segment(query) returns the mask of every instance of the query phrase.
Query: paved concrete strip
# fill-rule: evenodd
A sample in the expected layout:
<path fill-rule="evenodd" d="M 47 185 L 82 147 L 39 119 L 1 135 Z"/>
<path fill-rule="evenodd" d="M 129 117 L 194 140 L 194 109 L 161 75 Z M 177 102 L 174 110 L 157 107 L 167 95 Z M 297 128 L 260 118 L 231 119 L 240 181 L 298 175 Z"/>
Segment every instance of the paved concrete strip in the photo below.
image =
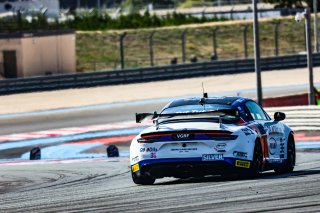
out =
<path fill-rule="evenodd" d="M 211 94 L 221 94 L 229 91 L 231 95 L 236 95 L 246 90 L 255 89 L 256 86 L 255 73 L 244 73 L 246 74 L 225 75 L 185 79 L 166 81 L 153 82 L 137 84 L 122 85 L 99 87 L 93 88 L 75 89 L 33 93 L 19 94 L 5 96 L 1 96 L 0 114 L 16 113 L 68 108 L 102 104 L 119 103 L 126 102 L 139 101 L 151 99 L 169 98 L 188 96 L 198 96 L 202 94 L 202 81 L 204 84 L 205 91 Z M 308 72 L 306 68 L 299 69 L 262 72 L 262 84 L 264 88 L 287 87 L 289 92 L 295 89 L 291 85 L 304 85 L 308 84 Z M 314 68 L 314 83 L 320 83 L 320 68 Z M 268 96 L 266 91 L 264 97 Z M 253 97 L 255 97 L 255 93 L 252 93 Z"/>

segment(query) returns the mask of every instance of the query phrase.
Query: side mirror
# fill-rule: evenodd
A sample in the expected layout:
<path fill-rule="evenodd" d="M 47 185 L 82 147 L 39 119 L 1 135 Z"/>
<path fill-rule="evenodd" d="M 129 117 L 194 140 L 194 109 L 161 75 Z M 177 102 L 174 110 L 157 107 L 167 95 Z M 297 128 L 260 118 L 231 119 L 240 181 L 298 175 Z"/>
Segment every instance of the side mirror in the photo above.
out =
<path fill-rule="evenodd" d="M 285 119 L 286 117 L 285 113 L 279 112 L 275 112 L 274 115 L 274 120 L 277 121 L 281 121 Z"/>

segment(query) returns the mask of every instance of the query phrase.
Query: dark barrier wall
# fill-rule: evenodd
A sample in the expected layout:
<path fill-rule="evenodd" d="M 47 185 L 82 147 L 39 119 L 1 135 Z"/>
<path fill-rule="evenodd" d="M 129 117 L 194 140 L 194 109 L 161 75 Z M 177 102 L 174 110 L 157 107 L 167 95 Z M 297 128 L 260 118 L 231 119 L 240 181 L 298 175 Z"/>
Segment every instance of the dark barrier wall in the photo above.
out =
<path fill-rule="evenodd" d="M 281 97 L 267 98 L 263 100 L 263 106 L 266 107 L 275 107 L 290 106 L 294 106 L 309 105 L 308 100 L 308 93 L 304 93 L 302 94 L 286 96 Z"/>

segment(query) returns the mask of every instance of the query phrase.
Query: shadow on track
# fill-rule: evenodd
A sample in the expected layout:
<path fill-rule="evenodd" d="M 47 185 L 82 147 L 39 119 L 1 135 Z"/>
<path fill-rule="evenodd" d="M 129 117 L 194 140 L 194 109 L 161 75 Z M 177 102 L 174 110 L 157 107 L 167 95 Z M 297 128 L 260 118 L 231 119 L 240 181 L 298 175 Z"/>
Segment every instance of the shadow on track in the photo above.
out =
<path fill-rule="evenodd" d="M 314 170 L 304 170 L 294 171 L 290 173 L 281 174 L 277 174 L 273 172 L 269 171 L 270 172 L 261 173 L 258 177 L 254 178 L 250 178 L 238 176 L 239 175 L 227 176 L 228 177 L 217 175 L 218 176 L 200 177 L 195 177 L 184 179 L 178 179 L 170 181 L 158 183 L 153 184 L 156 185 L 173 185 L 177 184 L 198 183 L 217 182 L 238 181 L 254 180 L 273 179 L 280 179 L 294 177 L 308 176 L 320 174 L 320 170 L 316 169 L 312 169 Z"/>
<path fill-rule="evenodd" d="M 320 170 L 318 169 L 312 169 L 308 170 L 304 170 L 294 171 L 290 173 L 281 174 L 277 174 L 272 172 L 266 173 L 262 173 L 259 178 L 260 179 L 273 179 L 286 178 L 295 177 L 308 176 L 320 174 Z"/>

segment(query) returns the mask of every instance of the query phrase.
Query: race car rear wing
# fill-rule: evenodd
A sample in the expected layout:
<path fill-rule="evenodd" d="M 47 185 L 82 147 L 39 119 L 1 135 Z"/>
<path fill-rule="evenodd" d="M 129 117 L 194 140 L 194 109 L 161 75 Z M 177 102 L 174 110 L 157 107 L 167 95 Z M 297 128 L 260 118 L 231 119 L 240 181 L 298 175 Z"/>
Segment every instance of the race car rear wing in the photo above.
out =
<path fill-rule="evenodd" d="M 227 115 L 236 117 L 239 115 L 237 110 L 233 110 L 227 109 L 229 110 L 222 110 L 216 111 L 216 110 L 201 112 L 196 112 L 180 113 L 176 113 L 160 114 L 156 113 L 158 112 L 150 113 L 136 113 L 136 123 L 140 123 L 145 120 L 155 120 L 159 118 L 170 118 L 179 116 L 179 117 L 183 116 L 198 115 L 207 115 L 214 116 L 219 118 L 219 120 L 223 117 Z"/>
<path fill-rule="evenodd" d="M 136 123 L 141 123 L 143 121 L 149 119 L 147 120 L 152 120 L 158 117 L 158 113 L 156 112 L 152 113 L 137 113 L 135 114 L 136 118 Z"/>

